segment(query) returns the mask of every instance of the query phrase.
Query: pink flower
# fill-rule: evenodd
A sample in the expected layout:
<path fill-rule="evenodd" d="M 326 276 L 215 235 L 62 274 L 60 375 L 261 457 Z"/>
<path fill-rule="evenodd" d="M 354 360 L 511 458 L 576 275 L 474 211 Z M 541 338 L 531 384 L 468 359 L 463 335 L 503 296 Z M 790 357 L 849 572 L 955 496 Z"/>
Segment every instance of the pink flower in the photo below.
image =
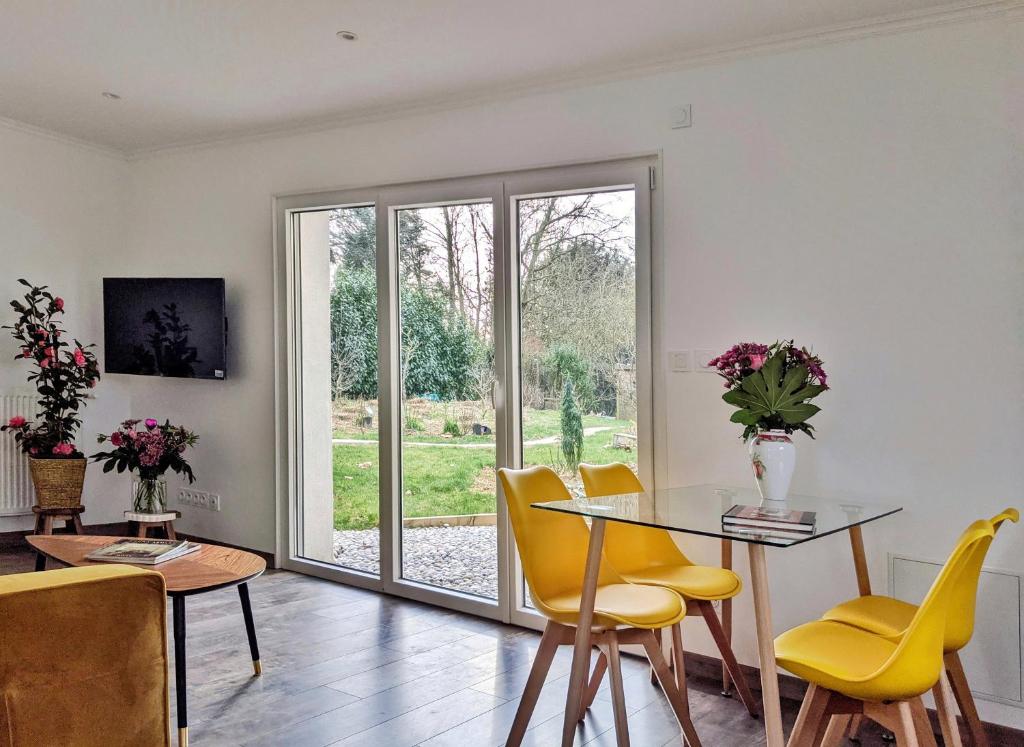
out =
<path fill-rule="evenodd" d="M 147 429 L 152 430 L 158 426 L 158 420 L 151 418 L 145 419 L 145 425 Z"/>
<path fill-rule="evenodd" d="M 87 361 L 86 357 L 84 353 L 80 348 L 75 348 L 73 355 L 76 366 L 80 367 L 84 367 L 86 365 Z"/>
<path fill-rule="evenodd" d="M 111 435 L 110 440 L 113 446 L 117 447 L 121 447 L 124 443 L 124 438 L 121 432 L 115 432 Z"/>
<path fill-rule="evenodd" d="M 69 456 L 74 452 L 74 448 L 70 443 L 62 442 L 53 447 L 52 451 L 54 455 Z"/>
<path fill-rule="evenodd" d="M 39 366 L 42 368 L 49 368 L 50 364 L 50 359 L 48 358 L 44 358 L 39 361 Z"/>
<path fill-rule="evenodd" d="M 64 300 L 60 297 L 55 297 L 53 303 L 57 310 L 62 312 L 64 308 Z"/>
<path fill-rule="evenodd" d="M 91 379 L 88 383 L 88 387 L 90 388 L 94 388 L 97 384 L 97 380 L 95 379 Z"/>
<path fill-rule="evenodd" d="M 9 420 L 8 425 L 13 428 L 20 428 L 26 424 L 26 419 L 22 416 L 14 416 Z"/>
<path fill-rule="evenodd" d="M 30 358 L 32 355 L 32 348 L 28 347 L 24 347 L 22 350 L 22 357 L 26 358 Z"/>
<path fill-rule="evenodd" d="M 750 368 L 755 371 L 759 370 L 764 364 L 767 358 L 767 356 L 763 354 L 751 354 L 750 357 Z"/>
<path fill-rule="evenodd" d="M 30 454 L 34 455 L 38 454 L 39 450 L 37 447 L 30 447 L 29 452 Z"/>

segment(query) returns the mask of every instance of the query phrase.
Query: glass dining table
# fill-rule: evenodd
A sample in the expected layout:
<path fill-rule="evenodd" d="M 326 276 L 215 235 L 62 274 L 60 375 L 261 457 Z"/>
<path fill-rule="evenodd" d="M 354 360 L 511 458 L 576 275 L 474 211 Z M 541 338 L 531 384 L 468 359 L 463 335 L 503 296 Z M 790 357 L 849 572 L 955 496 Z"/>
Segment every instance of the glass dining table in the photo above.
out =
<path fill-rule="evenodd" d="M 589 638 L 606 522 L 620 522 L 721 539 L 722 545 L 722 566 L 732 567 L 732 542 L 747 544 L 750 570 L 750 585 L 753 596 L 767 747 L 783 747 L 784 741 L 765 552 L 765 548 L 792 548 L 842 532 L 848 533 L 859 594 L 866 595 L 871 593 L 861 529 L 862 525 L 898 513 L 903 507 L 791 494 L 787 500 L 787 509 L 815 512 L 814 531 L 800 534 L 723 525 L 722 516 L 735 505 L 758 506 L 761 496 L 754 490 L 712 484 L 654 490 L 650 492 L 532 503 L 532 508 L 577 515 L 591 519 L 591 530 L 564 722 L 562 746 L 572 745 L 577 723 L 578 705 L 587 676 L 590 661 Z M 722 627 L 731 635 L 731 601 L 722 604 Z"/>

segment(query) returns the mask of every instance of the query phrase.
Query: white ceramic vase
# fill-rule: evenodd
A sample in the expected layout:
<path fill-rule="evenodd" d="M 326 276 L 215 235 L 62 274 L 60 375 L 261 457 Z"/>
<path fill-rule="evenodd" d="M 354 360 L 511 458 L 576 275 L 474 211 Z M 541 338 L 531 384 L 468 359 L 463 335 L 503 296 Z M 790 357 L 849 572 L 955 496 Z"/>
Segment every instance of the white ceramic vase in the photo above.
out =
<path fill-rule="evenodd" d="M 782 512 L 786 510 L 786 501 L 796 462 L 796 449 L 789 434 L 781 430 L 771 430 L 758 433 L 749 440 L 748 449 L 757 486 L 762 499 L 762 507 L 767 511 Z"/>

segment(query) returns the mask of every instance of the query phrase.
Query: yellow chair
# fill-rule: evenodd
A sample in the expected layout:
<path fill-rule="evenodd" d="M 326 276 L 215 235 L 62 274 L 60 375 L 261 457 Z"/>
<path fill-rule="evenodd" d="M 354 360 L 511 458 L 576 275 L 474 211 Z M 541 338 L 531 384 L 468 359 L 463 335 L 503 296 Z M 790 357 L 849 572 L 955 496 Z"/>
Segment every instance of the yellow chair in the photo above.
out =
<path fill-rule="evenodd" d="M 936 743 L 920 696 L 937 685 L 942 671 L 946 621 L 963 576 L 978 549 L 990 542 L 995 533 L 991 521 L 981 520 L 972 524 L 963 535 L 901 637 L 895 641 L 841 622 L 821 620 L 798 626 L 775 638 L 777 664 L 810 683 L 788 745 L 838 744 L 853 715 L 864 715 L 896 733 L 898 744 L 932 746 Z M 954 725 L 942 721 L 947 744 L 960 744 Z M 940 713 L 949 713 L 948 692 L 941 688 L 937 691 Z"/>
<path fill-rule="evenodd" d="M 90 747 L 125 745 L 169 746 L 170 734 L 165 584 L 161 574 L 124 565 L 109 565 L 0 576 L 0 747 L 59 745 Z"/>
<path fill-rule="evenodd" d="M 729 599 L 739 594 L 742 588 L 741 579 L 731 570 L 693 564 L 678 547 L 668 531 L 612 521 L 606 528 L 604 554 L 611 566 L 628 582 L 667 588 L 679 593 L 686 601 L 688 613 L 696 611 L 703 616 L 742 701 L 752 716 L 758 714 L 757 705 L 736 659 L 729 640 L 713 607 L 713 601 Z M 581 464 L 579 468 L 587 496 L 591 497 L 644 492 L 644 486 L 626 464 L 616 463 L 605 465 Z M 685 694 L 685 676 L 681 625 L 672 626 L 672 657 L 678 686 Z M 585 701 L 585 706 L 590 706 L 605 669 L 606 663 L 603 657 L 597 663 Z"/>
<path fill-rule="evenodd" d="M 968 561 L 964 572 L 956 586 L 950 606 L 951 613 L 945 629 L 944 652 L 945 669 L 951 688 L 969 729 L 973 743 L 979 747 L 987 747 L 988 741 L 965 676 L 958 652 L 967 645 L 973 636 L 977 591 L 980 574 L 991 541 L 980 543 L 972 557 Z M 914 605 L 886 596 L 865 595 L 840 604 L 826 612 L 823 619 L 836 621 L 857 627 L 893 640 L 898 640 L 910 625 L 918 608 Z M 1008 508 L 990 520 L 996 533 L 1005 521 L 1019 522 L 1019 512 L 1013 508 Z"/>
<path fill-rule="evenodd" d="M 545 466 L 519 470 L 499 469 L 498 473 L 508 507 L 516 542 L 533 603 L 548 620 L 506 744 L 513 746 L 521 743 L 557 647 L 561 645 L 573 645 L 579 615 L 589 542 L 589 530 L 580 516 L 529 508 L 531 503 L 572 499 L 557 474 Z M 626 583 L 607 563 L 602 562 L 599 569 L 591 638 L 592 644 L 600 647 L 610 664 L 615 727 L 621 741 L 627 734 L 626 715 L 619 658 L 619 644 L 636 643 L 643 645 L 656 671 L 689 745 L 699 747 L 700 743 L 688 713 L 688 707 L 675 687 L 653 631 L 677 624 L 686 614 L 685 605 L 679 595 L 667 589 Z"/>

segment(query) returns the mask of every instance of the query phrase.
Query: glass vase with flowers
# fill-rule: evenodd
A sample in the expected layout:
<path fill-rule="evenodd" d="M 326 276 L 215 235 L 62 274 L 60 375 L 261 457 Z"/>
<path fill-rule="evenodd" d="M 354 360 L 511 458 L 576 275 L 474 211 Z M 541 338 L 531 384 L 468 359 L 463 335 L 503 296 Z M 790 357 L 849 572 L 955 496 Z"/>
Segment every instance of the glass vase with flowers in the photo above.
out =
<path fill-rule="evenodd" d="M 133 486 L 133 511 L 145 513 L 162 513 L 166 508 L 166 481 L 162 478 L 168 469 L 180 474 L 191 483 L 195 480 L 193 470 L 184 457 L 184 451 L 198 443 L 198 436 L 184 427 L 172 425 L 167 421 L 162 425 L 154 418 L 144 420 L 130 419 L 125 421 L 111 434 L 99 434 L 98 443 L 109 443 L 113 448 L 108 451 L 99 452 L 90 456 L 95 462 L 104 462 L 103 471 L 110 472 L 116 469 L 120 473 L 127 471 L 138 474 L 138 480 Z"/>

